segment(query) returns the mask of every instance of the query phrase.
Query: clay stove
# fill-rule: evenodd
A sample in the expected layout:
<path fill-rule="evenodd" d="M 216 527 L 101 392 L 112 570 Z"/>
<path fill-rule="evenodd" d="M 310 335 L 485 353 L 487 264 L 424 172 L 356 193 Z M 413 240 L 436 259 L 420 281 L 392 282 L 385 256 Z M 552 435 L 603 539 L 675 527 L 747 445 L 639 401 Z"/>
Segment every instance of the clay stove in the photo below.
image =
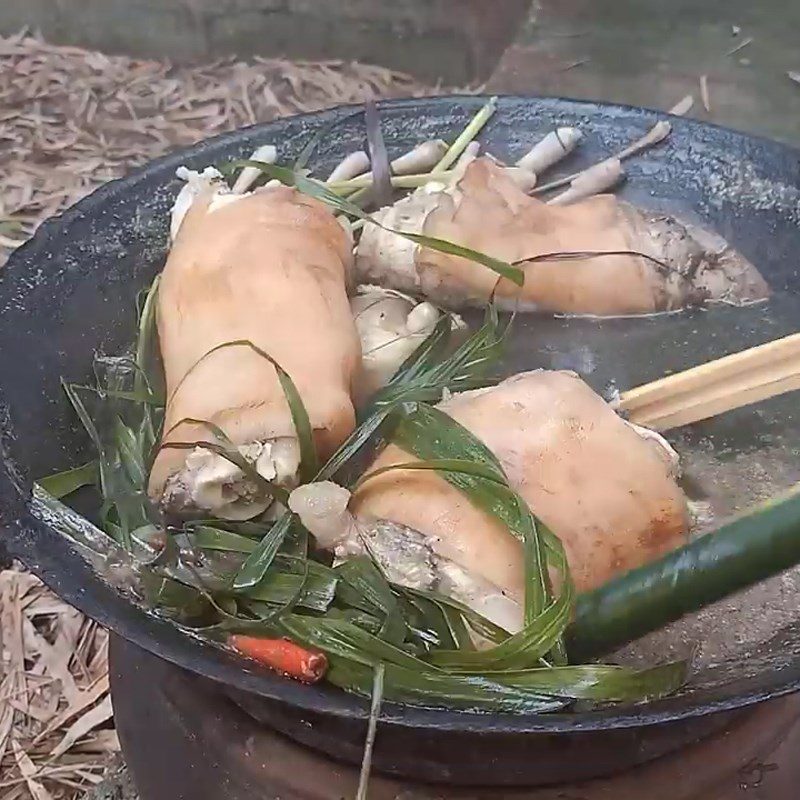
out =
<path fill-rule="evenodd" d="M 127 762 L 143 800 L 350 800 L 355 797 L 359 770 L 318 754 L 270 730 L 250 717 L 216 684 L 171 665 L 116 637 L 111 648 L 111 683 L 117 726 Z M 528 790 L 485 787 L 470 789 L 408 783 L 373 773 L 369 790 L 369 800 L 626 800 L 789 800 L 795 797 L 800 780 L 800 695 L 778 698 L 751 708 L 719 733 L 682 750 L 611 778 Z"/>

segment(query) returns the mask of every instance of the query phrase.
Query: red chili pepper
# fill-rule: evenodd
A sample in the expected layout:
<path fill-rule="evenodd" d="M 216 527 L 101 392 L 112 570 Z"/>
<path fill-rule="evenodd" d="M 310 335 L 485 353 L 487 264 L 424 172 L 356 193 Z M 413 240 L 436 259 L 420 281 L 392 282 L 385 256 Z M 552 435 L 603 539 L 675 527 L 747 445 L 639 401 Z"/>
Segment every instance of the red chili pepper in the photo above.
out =
<path fill-rule="evenodd" d="M 316 683 L 323 678 L 328 668 L 328 660 L 324 653 L 304 648 L 288 639 L 272 639 L 241 635 L 231 635 L 228 643 L 242 654 L 279 673 L 305 683 Z"/>

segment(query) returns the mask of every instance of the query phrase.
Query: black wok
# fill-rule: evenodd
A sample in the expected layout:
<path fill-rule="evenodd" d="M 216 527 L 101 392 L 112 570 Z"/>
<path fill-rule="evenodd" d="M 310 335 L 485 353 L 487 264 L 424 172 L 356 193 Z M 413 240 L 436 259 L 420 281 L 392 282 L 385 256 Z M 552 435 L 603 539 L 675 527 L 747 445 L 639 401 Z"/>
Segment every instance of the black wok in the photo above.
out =
<path fill-rule="evenodd" d="M 32 480 L 86 460 L 90 449 L 60 390 L 59 378 L 86 379 L 94 350 L 117 352 L 133 340 L 135 296 L 162 265 L 168 236 L 168 210 L 179 185 L 174 169 L 183 164 L 197 168 L 247 154 L 265 141 L 279 144 L 282 159 L 291 159 L 319 126 L 340 119 L 334 131 L 320 141 L 311 166 L 330 167 L 349 150 L 363 147 L 363 116 L 351 107 L 291 118 L 225 135 L 155 162 L 124 179 L 109 184 L 41 228 L 32 241 L 18 250 L 0 275 L 0 443 L 2 458 L 0 505 L 6 547 L 67 600 L 121 636 L 166 659 L 221 683 L 254 715 L 296 739 L 350 762 L 360 759 L 367 709 L 361 700 L 329 687 L 305 687 L 249 667 L 225 652 L 183 634 L 171 624 L 136 607 L 104 583 L 65 540 L 30 513 L 28 502 Z M 758 265 L 777 293 L 768 305 L 743 310 L 723 308 L 653 318 L 597 321 L 525 318 L 517 328 L 505 367 L 508 373 L 537 366 L 571 367 L 600 389 L 613 380 L 622 388 L 791 331 L 800 315 L 800 154 L 789 147 L 693 121 L 674 119 L 670 141 L 630 163 L 625 196 L 647 208 L 669 210 L 709 224 Z M 417 779 L 458 783 L 531 785 L 606 774 L 655 757 L 715 731 L 753 704 L 800 687 L 800 643 L 788 620 L 758 651 L 698 674 L 680 695 L 654 703 L 542 716 L 484 715 L 386 705 L 380 724 L 374 760 L 375 768 Z M 516 156 L 555 125 L 581 124 L 589 135 L 569 170 L 621 149 L 664 115 L 638 109 L 561 100 L 504 97 L 484 136 L 495 156 Z M 384 133 L 391 155 L 427 138 L 453 136 L 484 101 L 474 96 L 381 103 Z M 793 400 L 784 398 L 753 411 L 737 412 L 701 427 L 715 450 L 752 448 L 768 434 L 795 448 L 800 439 L 800 419 Z"/>

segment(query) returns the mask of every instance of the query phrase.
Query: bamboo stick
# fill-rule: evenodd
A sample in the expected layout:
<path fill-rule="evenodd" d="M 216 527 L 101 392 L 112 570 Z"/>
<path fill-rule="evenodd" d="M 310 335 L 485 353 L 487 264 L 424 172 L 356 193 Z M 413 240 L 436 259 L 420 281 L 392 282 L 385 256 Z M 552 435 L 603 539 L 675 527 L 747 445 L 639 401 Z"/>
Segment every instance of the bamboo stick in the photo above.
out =
<path fill-rule="evenodd" d="M 627 412 L 631 422 L 662 431 L 699 421 L 791 391 L 800 389 L 800 332 L 712 361 L 625 392 L 620 396 L 620 409 Z"/>

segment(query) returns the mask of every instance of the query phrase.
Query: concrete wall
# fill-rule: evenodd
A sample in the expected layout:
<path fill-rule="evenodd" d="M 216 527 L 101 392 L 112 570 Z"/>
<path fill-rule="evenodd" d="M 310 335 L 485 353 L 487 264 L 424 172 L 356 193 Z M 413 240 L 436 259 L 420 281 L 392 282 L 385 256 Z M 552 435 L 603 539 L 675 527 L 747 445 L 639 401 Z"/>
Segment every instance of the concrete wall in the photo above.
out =
<path fill-rule="evenodd" d="M 305 59 L 354 59 L 400 69 L 429 80 L 440 78 L 448 82 L 464 82 L 486 78 L 523 20 L 531 0 L 337 0 L 0 0 L 0 32 L 10 33 L 25 25 L 40 29 L 53 42 L 152 57 L 168 56 L 176 61 L 189 61 L 231 54 L 277 56 Z"/>

